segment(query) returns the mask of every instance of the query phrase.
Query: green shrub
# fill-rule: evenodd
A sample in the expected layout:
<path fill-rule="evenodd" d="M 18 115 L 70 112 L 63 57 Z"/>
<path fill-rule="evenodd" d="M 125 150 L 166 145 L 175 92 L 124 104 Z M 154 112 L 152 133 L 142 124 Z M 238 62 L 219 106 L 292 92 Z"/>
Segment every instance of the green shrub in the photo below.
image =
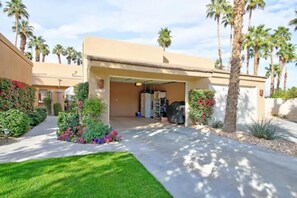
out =
<path fill-rule="evenodd" d="M 111 130 L 111 128 L 105 125 L 101 122 L 89 122 L 87 128 L 82 134 L 83 137 L 86 142 L 87 143 L 88 143 L 95 138 L 101 138 L 108 134 Z"/>
<path fill-rule="evenodd" d="M 35 88 L 19 81 L 2 78 L 0 78 L 0 111 L 6 111 L 10 109 L 18 109 L 26 113 L 32 112 L 34 109 L 35 92 Z"/>
<path fill-rule="evenodd" d="M 251 134 L 256 137 L 265 139 L 269 140 L 273 140 L 273 139 L 277 138 L 277 134 L 280 130 L 280 128 L 275 124 L 271 123 L 271 120 L 261 120 L 263 121 L 256 122 L 250 123 L 252 124 L 246 125 L 246 126 L 248 130 Z"/>
<path fill-rule="evenodd" d="M 210 124 L 212 128 L 223 128 L 223 124 L 224 125 L 222 121 L 218 120 L 211 120 Z"/>
<path fill-rule="evenodd" d="M 46 119 L 47 115 L 46 110 L 43 108 L 39 108 L 37 109 L 33 112 L 29 113 L 28 115 L 30 122 L 30 126 L 34 127 L 35 126 L 42 122 Z"/>
<path fill-rule="evenodd" d="M 58 126 L 59 130 L 57 131 L 57 135 L 59 135 L 68 128 L 71 128 L 69 129 L 74 130 L 75 127 L 79 125 L 79 116 L 77 114 L 73 113 L 64 112 L 60 112 L 58 115 Z"/>
<path fill-rule="evenodd" d="M 74 92 L 77 100 L 84 102 L 88 97 L 89 91 L 89 83 L 87 82 L 83 83 L 80 83 L 75 86 L 74 87 Z"/>
<path fill-rule="evenodd" d="M 189 93 L 189 115 L 191 119 L 194 124 L 208 124 L 208 123 L 211 118 L 213 111 L 213 107 L 215 104 L 214 94 L 215 92 L 211 90 L 192 89 Z"/>
<path fill-rule="evenodd" d="M 1 112 L 0 115 L 0 128 L 4 129 L 6 128 L 10 130 L 10 132 L 9 136 L 16 137 L 20 136 L 27 132 L 29 129 L 30 125 L 30 121 L 27 115 L 19 110 L 15 109 L 12 109 L 5 112 Z"/>
<path fill-rule="evenodd" d="M 45 107 L 49 116 L 50 115 L 53 114 L 50 112 L 52 112 L 51 108 L 51 104 L 52 102 L 49 94 L 51 93 L 48 93 L 48 97 L 47 95 L 43 100 Z"/>
<path fill-rule="evenodd" d="M 58 114 L 58 113 L 62 111 L 62 108 L 60 103 L 56 103 L 53 105 L 54 115 L 57 116 Z"/>
<path fill-rule="evenodd" d="M 84 108 L 84 112 L 85 116 L 86 116 L 96 121 L 98 121 L 100 116 L 103 111 L 104 107 L 104 103 L 103 103 L 102 99 L 98 98 L 89 98 L 85 101 Z"/>
<path fill-rule="evenodd" d="M 287 98 L 287 92 L 281 89 L 276 89 L 272 95 L 271 98 Z"/>
<path fill-rule="evenodd" d="M 297 98 L 297 88 L 295 87 L 291 87 L 293 88 L 288 89 L 287 93 L 287 97 L 288 99 L 292 99 Z"/>

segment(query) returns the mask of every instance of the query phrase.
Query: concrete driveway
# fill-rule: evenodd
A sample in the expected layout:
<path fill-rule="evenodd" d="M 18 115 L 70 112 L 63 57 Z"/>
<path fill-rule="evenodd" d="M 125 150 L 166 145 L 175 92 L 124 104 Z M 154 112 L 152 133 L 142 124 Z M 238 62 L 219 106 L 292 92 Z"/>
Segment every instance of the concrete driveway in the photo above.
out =
<path fill-rule="evenodd" d="M 167 127 L 160 126 L 151 128 L 147 127 L 123 131 L 123 143 L 152 174 L 163 184 L 174 197 L 297 197 L 297 158 L 267 150 L 254 146 L 244 144 L 221 137 L 206 133 L 199 132 L 193 129 L 173 126 Z"/>

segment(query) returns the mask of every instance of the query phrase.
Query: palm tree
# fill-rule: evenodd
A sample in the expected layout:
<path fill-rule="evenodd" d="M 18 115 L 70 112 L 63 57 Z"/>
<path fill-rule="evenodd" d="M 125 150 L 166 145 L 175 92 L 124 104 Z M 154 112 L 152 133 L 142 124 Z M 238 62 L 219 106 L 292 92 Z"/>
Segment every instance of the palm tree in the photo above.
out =
<path fill-rule="evenodd" d="M 280 74 L 277 80 L 277 89 L 281 88 L 280 87 L 280 83 L 282 74 L 285 68 L 284 81 L 284 90 L 286 90 L 287 86 L 287 78 L 288 74 L 287 73 L 287 69 L 286 64 L 289 62 L 296 60 L 296 56 L 297 57 L 295 53 L 296 49 L 296 46 L 292 44 L 287 42 L 287 43 L 282 44 L 280 47 L 280 49 L 277 54 L 279 55 L 280 65 Z"/>
<path fill-rule="evenodd" d="M 265 75 L 267 78 L 271 77 L 271 75 L 274 75 L 274 78 L 278 76 L 280 72 L 280 69 L 279 64 L 274 64 L 273 68 L 272 66 L 271 68 L 271 64 L 269 64 L 269 67 L 265 67 L 266 72 Z"/>
<path fill-rule="evenodd" d="M 269 53 L 270 61 L 270 70 L 269 76 L 267 76 L 268 73 L 266 73 L 266 75 L 267 79 L 271 74 L 270 91 L 270 96 L 272 96 L 274 92 L 274 80 L 276 76 L 275 73 L 275 68 L 278 67 L 279 69 L 279 65 L 278 64 L 274 64 L 273 58 L 274 52 L 274 50 L 277 46 L 277 37 L 275 33 L 270 35 L 269 35 L 266 42 Z M 273 67 L 271 67 L 272 66 L 273 64 Z"/>
<path fill-rule="evenodd" d="M 72 60 L 75 59 L 76 55 L 76 50 L 72 47 L 67 47 L 63 53 L 64 57 L 65 55 L 67 60 L 69 65 L 70 65 Z"/>
<path fill-rule="evenodd" d="M 30 60 L 34 59 L 33 58 L 32 53 L 30 52 L 25 52 L 24 55 Z"/>
<path fill-rule="evenodd" d="M 19 20 L 23 18 L 24 17 L 28 19 L 29 17 L 29 15 L 26 9 L 26 7 L 22 2 L 22 0 L 11 0 L 6 2 L 6 6 L 3 11 L 5 13 L 7 13 L 8 17 L 14 17 L 15 19 L 15 24 L 18 24 L 19 24 Z M 15 42 L 15 46 L 17 46 L 17 40 L 19 33 L 19 29 L 18 25 L 16 25 L 16 31 Z"/>
<path fill-rule="evenodd" d="M 33 36 L 33 28 L 34 30 L 33 26 L 30 26 L 28 21 L 22 21 L 18 23 L 19 34 L 21 39 L 20 45 L 20 49 L 22 53 L 24 53 L 26 44 L 27 44 L 27 38 L 29 38 Z M 15 33 L 16 31 L 16 27 L 15 24 L 12 28 Z"/>
<path fill-rule="evenodd" d="M 266 44 L 267 46 L 267 38 L 269 34 L 270 29 L 265 29 L 265 25 L 261 25 L 256 27 L 253 26 L 249 28 L 248 32 L 245 36 L 245 40 L 246 46 L 252 47 L 254 52 L 254 75 L 258 75 L 258 69 L 261 57 L 265 57 L 264 48 Z"/>
<path fill-rule="evenodd" d="M 171 45 L 172 41 L 171 40 L 172 36 L 171 35 L 170 36 L 171 32 L 168 28 L 160 28 L 162 29 L 158 32 L 159 36 L 157 42 L 158 40 L 159 47 L 160 45 L 163 49 L 164 52 L 166 47 L 167 48 Z"/>
<path fill-rule="evenodd" d="M 60 65 L 61 63 L 61 55 L 63 55 L 65 50 L 64 49 L 62 45 L 58 44 L 54 46 L 52 53 L 57 55 L 59 63 Z"/>
<path fill-rule="evenodd" d="M 231 67 L 229 82 L 229 87 L 228 91 L 226 109 L 225 114 L 223 131 L 228 132 L 236 132 L 237 109 L 239 90 L 239 81 L 240 69 L 242 64 L 241 55 L 242 39 L 243 41 L 242 34 L 243 21 L 243 17 L 245 10 L 245 0 L 234 0 L 234 32 L 232 52 Z"/>
<path fill-rule="evenodd" d="M 33 36 L 30 40 L 28 46 L 28 47 L 32 49 L 34 48 L 35 50 L 35 60 L 36 62 L 40 62 L 40 57 L 42 45 L 45 43 L 45 39 L 42 38 L 42 36 Z"/>
<path fill-rule="evenodd" d="M 217 28 L 218 46 L 218 53 L 220 64 L 220 69 L 223 69 L 222 58 L 222 53 L 220 35 L 220 18 L 227 6 L 228 5 L 226 0 L 211 0 L 211 3 L 207 5 L 207 9 L 206 14 L 207 12 L 207 18 L 214 18 L 214 20 L 216 20 L 217 24 Z"/>
<path fill-rule="evenodd" d="M 41 49 L 42 58 L 42 62 L 45 62 L 45 57 L 50 54 L 50 50 L 48 45 L 44 43 L 42 44 L 40 49 Z"/>
<path fill-rule="evenodd" d="M 82 63 L 82 53 L 81 52 L 77 52 L 76 55 L 76 61 L 77 65 L 81 65 Z"/>
<path fill-rule="evenodd" d="M 251 21 L 253 10 L 256 10 L 254 9 L 259 8 L 264 9 L 265 5 L 265 1 L 263 0 L 247 0 L 246 3 L 246 10 L 249 11 L 249 15 L 248 28 L 249 29 L 251 25 Z M 249 63 L 251 56 L 250 58 L 250 53 L 249 46 L 245 46 L 246 50 L 246 61 L 247 75 L 249 72 Z"/>
<path fill-rule="evenodd" d="M 294 29 L 296 32 L 297 30 L 297 17 L 295 17 L 295 18 L 290 21 L 289 24 L 289 25 L 294 26 L 295 26 Z M 297 12 L 295 9 L 295 15 L 297 16 Z"/>
<path fill-rule="evenodd" d="M 230 53 L 232 50 L 232 40 L 233 34 L 234 18 L 233 8 L 228 2 L 225 8 L 222 22 L 222 25 L 223 23 L 224 27 L 228 27 L 226 26 L 230 25 Z M 230 54 L 230 58 L 228 67 L 230 66 L 231 56 L 231 52 Z M 229 68 L 226 69 L 229 70 Z"/>

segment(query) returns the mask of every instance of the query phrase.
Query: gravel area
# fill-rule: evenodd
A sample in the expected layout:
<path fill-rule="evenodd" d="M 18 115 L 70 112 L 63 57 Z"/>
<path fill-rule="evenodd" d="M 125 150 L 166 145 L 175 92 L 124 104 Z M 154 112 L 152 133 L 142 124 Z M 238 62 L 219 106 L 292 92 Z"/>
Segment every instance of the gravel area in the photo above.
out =
<path fill-rule="evenodd" d="M 281 139 L 270 140 L 260 139 L 247 132 L 242 131 L 238 131 L 235 133 L 231 133 L 223 132 L 222 129 L 215 129 L 209 126 L 193 126 L 193 128 L 198 129 L 203 132 L 207 132 L 220 136 L 225 137 L 241 142 L 253 145 L 256 145 L 267 149 L 271 149 L 275 151 L 287 154 L 293 156 L 297 157 L 297 143 L 293 142 L 287 140 Z"/>

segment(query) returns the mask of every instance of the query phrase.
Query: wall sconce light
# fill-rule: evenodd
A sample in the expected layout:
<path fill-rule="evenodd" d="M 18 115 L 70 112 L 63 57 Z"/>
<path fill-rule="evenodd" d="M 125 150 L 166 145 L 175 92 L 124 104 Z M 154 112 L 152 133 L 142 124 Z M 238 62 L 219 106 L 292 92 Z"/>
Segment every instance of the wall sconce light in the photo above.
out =
<path fill-rule="evenodd" d="M 136 84 L 135 82 L 135 86 L 139 86 L 137 87 L 142 86 L 142 83 L 141 82 L 137 82 Z"/>
<path fill-rule="evenodd" d="M 97 84 L 99 89 L 104 89 L 104 80 L 102 79 L 97 79 Z"/>
<path fill-rule="evenodd" d="M 259 94 L 260 94 L 261 97 L 263 97 L 264 93 L 264 91 L 265 90 L 261 89 Z"/>

